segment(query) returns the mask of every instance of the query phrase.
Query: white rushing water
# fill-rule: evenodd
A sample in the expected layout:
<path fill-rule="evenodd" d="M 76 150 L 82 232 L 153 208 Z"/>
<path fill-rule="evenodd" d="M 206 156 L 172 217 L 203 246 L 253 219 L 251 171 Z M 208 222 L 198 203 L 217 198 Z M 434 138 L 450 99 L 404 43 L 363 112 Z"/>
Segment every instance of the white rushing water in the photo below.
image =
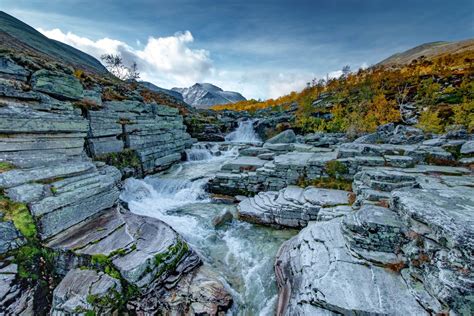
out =
<path fill-rule="evenodd" d="M 236 130 L 228 134 L 225 138 L 226 142 L 239 143 L 257 143 L 262 142 L 260 138 L 256 133 L 253 127 L 254 120 L 246 120 L 240 121 Z"/>
<path fill-rule="evenodd" d="M 198 143 L 187 151 L 188 161 L 175 166 L 165 173 L 140 180 L 134 179 L 127 179 L 121 198 L 128 203 L 132 212 L 157 218 L 167 223 L 185 238 L 194 250 L 198 252 L 204 262 L 217 272 L 232 294 L 235 302 L 231 315 L 274 315 L 277 295 L 273 266 L 276 253 L 281 244 L 295 234 L 293 230 L 276 230 L 235 220 L 217 229 L 212 226 L 212 218 L 228 209 L 235 214 L 235 206 L 212 202 L 205 190 L 206 183 L 220 168 L 222 164 L 236 157 L 238 148 L 224 144 L 213 144 Z"/>

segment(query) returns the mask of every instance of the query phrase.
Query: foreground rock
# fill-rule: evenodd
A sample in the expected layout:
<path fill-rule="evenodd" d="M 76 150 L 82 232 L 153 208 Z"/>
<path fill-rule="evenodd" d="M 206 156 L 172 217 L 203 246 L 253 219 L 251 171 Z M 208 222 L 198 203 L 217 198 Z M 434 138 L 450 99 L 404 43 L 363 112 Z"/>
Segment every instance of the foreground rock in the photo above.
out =
<path fill-rule="evenodd" d="M 278 253 L 275 266 L 279 290 L 278 315 L 299 315 L 316 314 L 329 315 L 358 313 L 363 314 L 422 315 L 445 313 L 456 315 L 470 315 L 474 312 L 472 263 L 474 227 L 474 193 L 471 176 L 463 175 L 463 168 L 432 167 L 431 172 L 423 173 L 420 169 L 389 171 L 368 170 L 355 177 L 370 187 L 359 192 L 357 209 L 327 222 L 321 217 L 311 223 L 296 236 L 283 245 Z M 385 195 L 379 204 L 392 208 L 378 206 L 367 192 L 374 183 Z M 451 175 L 433 175 L 434 170 L 447 172 L 451 170 Z M 455 171 L 460 172 L 458 176 L 452 176 Z M 359 189 L 364 185 L 356 184 Z"/>
<path fill-rule="evenodd" d="M 320 212 L 325 213 L 327 217 L 332 212 L 335 218 L 350 210 L 349 203 L 350 192 L 339 190 L 321 189 L 312 187 L 308 187 L 304 189 L 296 186 L 290 186 L 277 192 L 272 191 L 259 193 L 254 197 L 246 199 L 239 203 L 238 208 L 238 213 L 239 219 L 259 224 L 276 225 L 291 227 L 305 227 L 309 221 L 317 219 Z"/>
<path fill-rule="evenodd" d="M 428 315 L 411 294 L 407 285 L 401 275 L 388 271 L 381 267 L 369 266 L 363 262 L 351 256 L 346 247 L 340 226 L 341 219 L 335 219 L 328 222 L 320 222 L 312 223 L 295 237 L 283 245 L 278 254 L 275 267 L 280 294 L 277 311 L 277 315 L 329 315 L 358 313 L 363 314 L 413 315 Z"/>

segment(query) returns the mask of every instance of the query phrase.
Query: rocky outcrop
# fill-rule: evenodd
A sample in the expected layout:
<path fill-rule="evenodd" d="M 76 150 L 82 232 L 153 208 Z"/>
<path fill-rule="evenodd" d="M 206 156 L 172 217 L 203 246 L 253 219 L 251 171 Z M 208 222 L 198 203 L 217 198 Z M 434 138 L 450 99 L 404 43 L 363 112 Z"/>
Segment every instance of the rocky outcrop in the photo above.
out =
<path fill-rule="evenodd" d="M 424 315 L 439 313 L 450 313 L 458 315 L 470 315 L 474 310 L 471 269 L 472 265 L 472 227 L 474 204 L 471 174 L 468 169 L 448 167 L 421 167 L 406 169 L 383 168 L 366 170 L 356 175 L 355 187 L 359 203 L 341 217 L 327 221 L 321 217 L 312 222 L 295 237 L 284 244 L 278 253 L 275 267 L 279 289 L 278 315 L 325 314 L 329 315 L 359 313 L 363 314 Z M 380 189 L 383 194 L 366 194 L 370 190 Z M 382 197 L 377 200 L 371 198 L 378 195 Z"/>
<path fill-rule="evenodd" d="M 53 293 L 53 300 L 50 315 L 70 315 L 76 313 L 81 313 L 92 312 L 96 314 L 112 314 L 116 309 L 115 303 L 120 300 L 122 289 L 120 281 L 102 272 L 97 272 L 93 270 L 81 269 L 74 269 L 69 271 L 56 288 Z"/>
<path fill-rule="evenodd" d="M 296 186 L 290 186 L 277 192 L 271 191 L 258 193 L 255 197 L 248 198 L 239 203 L 238 208 L 238 215 L 239 219 L 260 224 L 287 226 L 290 227 L 305 227 L 309 221 L 316 220 L 320 212 L 324 212 L 327 216 L 331 213 L 339 213 L 333 217 L 341 216 L 341 210 L 346 209 L 349 202 L 349 192 L 339 190 L 321 189 L 312 187 L 308 187 L 304 189 Z"/>
<path fill-rule="evenodd" d="M 0 252 L 0 313 L 13 314 L 41 314 L 50 309 L 52 315 L 67 315 L 81 311 L 101 314 L 127 310 L 142 313 L 170 312 L 174 306 L 165 295 L 185 279 L 175 293 L 189 298 L 180 303 L 183 309 L 214 312 L 228 310 L 232 300 L 220 281 L 210 273 L 194 272 L 201 264 L 200 258 L 172 228 L 158 220 L 133 214 L 118 202 L 122 177 L 140 176 L 162 170 L 178 161 L 191 141 L 177 109 L 147 101 L 137 92 L 128 89 L 110 92 L 111 87 L 79 80 L 67 66 L 60 64 L 38 70 L 16 62 L 6 56 L 0 64 Z M 209 290 L 205 296 L 200 289 Z"/>

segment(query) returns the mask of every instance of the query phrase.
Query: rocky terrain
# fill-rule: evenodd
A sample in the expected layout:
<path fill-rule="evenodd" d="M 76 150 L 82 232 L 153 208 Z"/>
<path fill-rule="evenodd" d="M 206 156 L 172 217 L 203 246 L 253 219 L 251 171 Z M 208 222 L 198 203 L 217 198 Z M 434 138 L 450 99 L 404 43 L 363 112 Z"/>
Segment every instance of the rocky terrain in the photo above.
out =
<path fill-rule="evenodd" d="M 201 266 L 202 260 L 173 229 L 162 221 L 133 214 L 119 200 L 121 179 L 133 176 L 139 177 L 165 169 L 181 159 L 184 151 L 192 142 L 178 110 L 146 99 L 140 94 L 143 90 L 126 90 L 114 84 L 114 79 L 91 72 L 87 74 L 72 67 L 82 63 L 54 59 L 54 54 L 29 46 L 27 53 L 16 53 L 14 44 L 27 45 L 18 40 L 0 55 L 0 237 L 0 314 L 15 315 L 51 314 L 56 315 L 85 314 L 107 314 L 127 311 L 137 313 L 205 313 L 214 314 L 229 308 L 232 298 L 212 273 Z"/>
<path fill-rule="evenodd" d="M 424 315 L 437 314 L 470 315 L 474 312 L 472 264 L 474 194 L 473 157 L 473 136 L 462 130 L 434 137 L 412 127 L 388 125 L 379 127 L 377 132 L 349 142 L 345 135 L 316 134 L 297 137 L 289 130 L 264 143 L 262 147 L 250 147 L 241 151 L 237 159 L 223 166 L 210 185 L 212 191 L 256 196 L 243 199 L 238 206 L 238 215 L 241 220 L 277 227 L 304 227 L 297 236 L 284 243 L 277 255 L 275 267 L 279 289 L 277 315 L 332 315 L 345 314 Z"/>
<path fill-rule="evenodd" d="M 280 248 L 273 261 L 279 297 L 262 308 L 268 314 L 285 315 L 470 315 L 474 314 L 474 135 L 460 124 L 441 134 L 428 133 L 406 122 L 383 124 L 372 133 L 326 132 L 308 133 L 290 128 L 298 109 L 297 105 L 247 112 L 195 110 L 169 92 L 134 82 L 123 82 L 112 76 L 92 57 L 48 39 L 11 16 L 0 13 L 1 42 L 0 59 L 0 315 L 214 315 L 239 314 L 238 307 L 249 305 L 234 288 L 254 280 L 245 274 L 246 281 L 224 280 L 209 262 L 231 266 L 228 257 L 238 255 L 255 244 L 269 242 L 254 232 L 265 225 L 275 230 L 265 232 L 275 245 L 274 232 L 298 229 Z M 158 212 L 160 204 L 189 200 L 205 211 L 204 200 L 219 210 L 211 222 L 201 212 L 199 216 L 214 234 L 194 226 L 187 214 L 157 214 L 157 218 L 140 215 Z M 219 241 L 230 239 L 234 247 L 223 259 L 195 249 L 183 230 L 220 247 Z M 185 169 L 180 162 L 186 158 L 191 161 L 206 160 L 220 170 L 207 181 L 206 173 L 193 173 L 198 165 L 187 165 L 188 179 L 169 178 Z M 197 97 L 203 103 L 217 96 L 233 102 L 234 96 L 210 85 L 197 87 L 206 93 L 184 93 L 184 101 Z M 240 244 L 225 231 L 227 223 L 256 239 Z M 309 105 L 322 108 L 330 101 L 323 94 Z M 270 278 L 252 284 L 260 294 Z M 249 260 L 246 269 L 257 270 L 261 262 Z M 152 204 L 134 202 L 146 200 L 146 194 L 155 195 Z M 227 207 L 235 200 L 236 216 Z M 256 248 L 259 254 L 272 252 L 266 248 Z M 176 220 L 166 224 L 158 215 Z M 213 194 L 202 197 L 204 189 Z"/>
<path fill-rule="evenodd" d="M 207 83 L 198 83 L 188 88 L 174 88 L 171 90 L 181 94 L 185 102 L 197 108 L 208 108 L 212 106 L 217 104 L 221 104 L 234 103 L 239 101 L 246 100 L 240 93 L 231 91 L 224 91 L 220 88 L 214 85 Z"/>

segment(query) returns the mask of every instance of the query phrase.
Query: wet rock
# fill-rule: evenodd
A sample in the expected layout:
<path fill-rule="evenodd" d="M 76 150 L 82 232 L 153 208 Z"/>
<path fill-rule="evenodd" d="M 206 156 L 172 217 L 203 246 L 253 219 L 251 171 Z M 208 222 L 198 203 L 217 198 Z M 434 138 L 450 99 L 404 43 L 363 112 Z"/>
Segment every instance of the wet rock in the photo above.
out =
<path fill-rule="evenodd" d="M 291 143 L 295 143 L 296 141 L 296 135 L 293 130 L 289 129 L 291 130 L 286 130 L 275 136 L 271 138 L 266 141 L 266 144 L 277 144 L 286 143 L 284 144 Z"/>
<path fill-rule="evenodd" d="M 102 272 L 97 272 L 93 270 L 81 269 L 74 269 L 69 271 L 54 290 L 52 305 L 50 313 L 57 316 L 64 315 L 69 315 L 77 313 L 81 313 L 92 312 L 98 314 L 111 314 L 118 309 L 120 297 L 122 296 L 122 289 L 120 281 Z"/>
<path fill-rule="evenodd" d="M 401 275 L 389 271 L 383 268 L 369 265 L 351 256 L 346 247 L 340 224 L 341 219 L 335 219 L 328 222 L 312 222 L 296 236 L 283 244 L 277 255 L 275 268 L 279 290 L 279 298 L 277 310 L 277 315 L 304 315 L 309 311 L 321 314 L 350 314 L 354 313 L 365 314 L 414 315 L 428 315 L 412 295 Z"/>
<path fill-rule="evenodd" d="M 144 291 L 154 282 L 162 285 L 168 277 L 178 280 L 180 276 L 198 265 L 200 261 L 184 241 L 166 224 L 156 219 L 137 215 L 125 210 L 110 209 L 101 215 L 82 224 L 74 226 L 51 239 L 48 243 L 48 247 L 63 251 L 72 251 L 79 256 L 105 255 L 110 257 L 111 262 L 125 280 Z M 187 263 L 178 271 L 179 265 L 183 262 Z"/>
<path fill-rule="evenodd" d="M 78 79 L 73 76 L 64 73 L 54 72 L 42 69 L 36 72 L 32 75 L 31 82 L 32 88 L 36 91 L 43 92 L 56 98 L 62 100 L 80 100 L 83 96 L 83 89 L 82 85 Z"/>
<path fill-rule="evenodd" d="M 163 289 L 153 297 L 149 296 L 144 300 L 133 301 L 129 303 L 129 309 L 135 312 L 149 312 L 167 314 L 192 315 L 223 315 L 232 306 L 232 297 L 227 291 L 216 275 L 203 265 L 186 275 L 178 282 L 174 288 L 167 290 Z"/>
<path fill-rule="evenodd" d="M 233 215 L 229 210 L 225 209 L 222 213 L 213 218 L 212 223 L 213 226 L 217 228 L 223 225 L 228 222 L 231 222 L 233 219 Z"/>

